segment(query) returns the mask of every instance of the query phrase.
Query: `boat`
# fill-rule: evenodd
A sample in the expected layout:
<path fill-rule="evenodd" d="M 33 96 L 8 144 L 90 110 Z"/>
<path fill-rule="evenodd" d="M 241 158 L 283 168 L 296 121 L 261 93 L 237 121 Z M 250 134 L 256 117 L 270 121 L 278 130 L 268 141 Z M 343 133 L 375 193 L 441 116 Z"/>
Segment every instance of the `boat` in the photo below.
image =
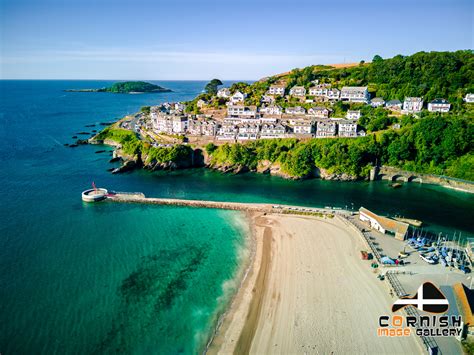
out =
<path fill-rule="evenodd" d="M 431 258 L 423 254 L 420 254 L 420 258 L 424 261 L 430 264 L 434 264 L 437 262 Z"/>
<path fill-rule="evenodd" d="M 392 183 L 390 186 L 393 188 L 398 188 L 402 187 L 402 184 L 400 183 Z"/>

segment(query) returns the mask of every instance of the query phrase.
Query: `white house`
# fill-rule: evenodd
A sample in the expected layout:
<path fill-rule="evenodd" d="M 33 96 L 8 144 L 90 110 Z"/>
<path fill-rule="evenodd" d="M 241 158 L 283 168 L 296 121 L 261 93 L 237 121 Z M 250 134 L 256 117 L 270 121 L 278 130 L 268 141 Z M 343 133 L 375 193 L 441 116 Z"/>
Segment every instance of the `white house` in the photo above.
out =
<path fill-rule="evenodd" d="M 323 85 L 319 85 L 309 88 L 309 95 L 312 96 L 321 97 L 326 96 L 328 91 L 328 87 Z"/>
<path fill-rule="evenodd" d="M 282 107 L 277 105 L 268 105 L 270 106 L 262 107 L 260 110 L 261 113 L 268 115 L 281 115 L 283 111 Z"/>
<path fill-rule="evenodd" d="M 402 106 L 402 104 L 400 100 L 396 99 L 394 100 L 390 100 L 386 102 L 385 107 L 388 109 L 392 110 L 397 111 L 401 110 Z"/>
<path fill-rule="evenodd" d="M 314 130 L 314 125 L 312 122 L 303 121 L 296 123 L 292 128 L 294 133 L 297 134 L 312 134 Z"/>
<path fill-rule="evenodd" d="M 256 140 L 258 136 L 260 130 L 260 126 L 257 124 L 243 124 L 238 126 L 238 130 L 237 139 L 240 140 Z"/>
<path fill-rule="evenodd" d="M 355 121 L 347 120 L 342 120 L 338 122 L 338 136 L 341 137 L 357 137 L 357 125 Z"/>
<path fill-rule="evenodd" d="M 201 125 L 201 134 L 205 136 L 215 136 L 217 132 L 218 126 L 216 122 L 214 121 L 203 121 Z"/>
<path fill-rule="evenodd" d="M 243 102 L 247 96 L 247 94 L 245 94 L 239 91 L 236 91 L 230 98 L 230 102 L 233 104 L 241 102 Z"/>
<path fill-rule="evenodd" d="M 312 107 L 308 110 L 308 114 L 314 116 L 318 118 L 328 118 L 329 116 L 329 112 L 331 111 L 325 107 Z"/>
<path fill-rule="evenodd" d="M 361 117 L 361 113 L 360 110 L 348 110 L 346 114 L 346 118 L 352 120 L 357 120 Z"/>
<path fill-rule="evenodd" d="M 332 101 L 337 101 L 340 99 L 341 91 L 336 88 L 331 88 L 333 89 L 328 89 L 328 90 L 325 97 L 329 100 Z"/>
<path fill-rule="evenodd" d="M 305 114 L 306 112 L 306 111 L 303 107 L 299 106 L 295 106 L 293 107 L 289 107 L 285 109 L 285 113 L 293 115 L 301 114 Z"/>
<path fill-rule="evenodd" d="M 364 102 L 362 103 L 368 102 L 369 98 L 368 88 L 366 86 L 364 87 L 343 87 L 341 91 L 340 96 L 341 100 L 345 101 L 354 102 Z"/>
<path fill-rule="evenodd" d="M 474 95 L 473 93 L 469 93 L 465 95 L 464 101 L 467 103 L 474 103 Z"/>
<path fill-rule="evenodd" d="M 196 104 L 198 108 L 201 108 L 207 105 L 207 102 L 202 99 L 199 99 Z"/>
<path fill-rule="evenodd" d="M 420 112 L 423 108 L 423 106 L 424 102 L 422 97 L 406 97 L 403 103 L 403 110 L 409 112 Z"/>
<path fill-rule="evenodd" d="M 270 104 L 275 102 L 275 98 L 273 96 L 269 95 L 262 95 L 262 97 L 260 101 L 263 103 L 267 103 Z"/>
<path fill-rule="evenodd" d="M 261 129 L 260 136 L 260 138 L 264 139 L 277 138 L 284 138 L 285 136 L 286 131 L 286 127 L 279 123 L 278 124 L 274 124 L 270 123 L 271 124 L 264 124 Z"/>
<path fill-rule="evenodd" d="M 231 123 L 225 123 L 218 129 L 217 134 L 217 139 L 220 140 L 235 140 L 236 137 L 238 133 L 238 127 L 235 125 Z"/>
<path fill-rule="evenodd" d="M 382 216 L 377 215 L 363 207 L 359 208 L 359 219 L 364 222 L 367 222 L 370 226 L 372 228 L 384 234 L 387 233 L 394 235 L 396 239 L 403 240 L 405 239 L 409 226 L 407 223 L 402 222 L 389 218 Z"/>
<path fill-rule="evenodd" d="M 231 93 L 229 88 L 220 88 L 217 93 L 217 97 L 222 98 L 227 98 L 231 96 Z"/>
<path fill-rule="evenodd" d="M 286 85 L 271 85 L 268 90 L 267 93 L 270 95 L 279 95 L 284 96 L 285 92 Z"/>
<path fill-rule="evenodd" d="M 256 107 L 252 106 L 236 105 L 229 105 L 227 108 L 227 113 L 229 117 L 256 117 L 257 114 Z"/>
<path fill-rule="evenodd" d="M 375 108 L 376 107 L 383 107 L 385 103 L 386 102 L 382 99 L 384 98 L 377 97 L 371 100 L 371 106 Z"/>
<path fill-rule="evenodd" d="M 336 123 L 335 123 L 331 121 L 326 121 L 322 122 L 317 122 L 316 131 L 316 138 L 320 138 L 335 137 L 336 133 Z"/>
<path fill-rule="evenodd" d="M 435 99 L 428 104 L 428 111 L 433 112 L 442 112 L 444 113 L 449 112 L 451 104 L 445 99 Z"/>
<path fill-rule="evenodd" d="M 191 135 L 201 135 L 202 133 L 202 125 L 201 121 L 195 120 L 189 120 L 188 125 L 188 130 L 187 132 Z"/>
<path fill-rule="evenodd" d="M 422 110 L 423 106 L 423 99 L 420 97 L 406 97 L 403 104 L 403 111 L 408 112 L 419 112 Z"/>
<path fill-rule="evenodd" d="M 301 97 L 306 95 L 306 89 L 302 86 L 293 86 L 290 91 L 290 95 L 293 96 Z"/>
<path fill-rule="evenodd" d="M 152 118 L 152 126 L 155 132 L 159 133 L 172 134 L 178 134 L 185 133 L 188 128 L 188 120 L 187 116 L 181 115 L 158 114 Z"/>

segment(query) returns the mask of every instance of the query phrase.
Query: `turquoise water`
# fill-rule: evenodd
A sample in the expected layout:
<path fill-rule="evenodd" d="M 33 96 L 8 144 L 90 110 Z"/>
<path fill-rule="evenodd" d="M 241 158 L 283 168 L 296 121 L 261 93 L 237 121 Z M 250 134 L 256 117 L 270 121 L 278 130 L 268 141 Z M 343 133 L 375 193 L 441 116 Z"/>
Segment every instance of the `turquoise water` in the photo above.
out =
<path fill-rule="evenodd" d="M 136 111 L 142 106 L 166 101 L 190 99 L 203 89 L 205 82 L 156 82 L 176 92 L 163 94 L 121 95 L 102 93 L 64 93 L 62 89 L 100 87 L 110 82 L 86 81 L 0 81 L 0 218 L 0 353 L 88 353 L 92 352 L 161 353 L 169 354 L 195 352 L 202 347 L 216 316 L 216 310 L 221 310 L 234 287 L 230 280 L 237 270 L 240 259 L 244 257 L 246 227 L 243 215 L 237 212 L 169 207 L 129 205 L 107 203 L 88 205 L 81 203 L 80 193 L 94 181 L 99 186 L 120 191 L 140 191 L 149 196 L 217 200 L 284 203 L 312 206 L 332 206 L 358 209 L 361 205 L 381 213 L 402 215 L 423 220 L 430 230 L 474 236 L 472 224 L 474 207 L 473 195 L 435 186 L 413 183 L 396 190 L 389 188 L 386 182 L 345 183 L 313 180 L 295 182 L 273 177 L 251 174 L 232 176 L 201 169 L 162 173 L 139 171 L 113 176 L 105 170 L 112 166 L 109 153 L 94 154 L 101 147 L 83 146 L 72 149 L 62 146 L 77 132 L 99 129 L 83 126 L 108 121 Z"/>
<path fill-rule="evenodd" d="M 153 353 L 170 354 L 195 352 L 202 348 L 215 322 L 216 311 L 221 310 L 233 289 L 232 279 L 238 269 L 247 232 L 244 216 L 238 212 L 202 209 L 114 204 L 87 205 L 81 201 L 80 194 L 94 179 L 100 186 L 119 187 L 125 190 L 140 190 L 140 178 L 116 177 L 107 172 L 109 154 L 95 154 L 97 147 L 66 148 L 61 144 L 72 141 L 73 133 L 94 129 L 83 126 L 105 121 L 138 110 L 140 106 L 161 101 L 190 98 L 200 91 L 204 83 L 161 83 L 177 91 L 170 94 L 138 95 L 123 95 L 88 93 L 63 93 L 62 88 L 99 87 L 107 83 L 47 81 L 1 81 L 0 160 L 0 199 L 0 350 L 1 354 L 24 353 L 92 353 L 115 352 L 145 354 Z"/>

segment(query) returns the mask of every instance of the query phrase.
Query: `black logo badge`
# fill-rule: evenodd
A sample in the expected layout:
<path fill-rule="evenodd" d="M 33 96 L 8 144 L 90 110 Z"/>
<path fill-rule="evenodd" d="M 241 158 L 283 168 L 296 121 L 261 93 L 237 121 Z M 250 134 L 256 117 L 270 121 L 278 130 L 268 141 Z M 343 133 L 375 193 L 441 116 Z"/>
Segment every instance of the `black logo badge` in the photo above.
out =
<path fill-rule="evenodd" d="M 431 313 L 443 313 L 447 311 L 449 307 L 449 302 L 441 291 L 434 285 L 430 282 L 426 282 L 420 286 L 417 292 L 414 296 L 410 297 L 403 297 L 398 300 L 393 304 L 392 308 L 392 312 L 395 312 L 407 306 L 411 305 L 419 309 L 419 310 Z"/>

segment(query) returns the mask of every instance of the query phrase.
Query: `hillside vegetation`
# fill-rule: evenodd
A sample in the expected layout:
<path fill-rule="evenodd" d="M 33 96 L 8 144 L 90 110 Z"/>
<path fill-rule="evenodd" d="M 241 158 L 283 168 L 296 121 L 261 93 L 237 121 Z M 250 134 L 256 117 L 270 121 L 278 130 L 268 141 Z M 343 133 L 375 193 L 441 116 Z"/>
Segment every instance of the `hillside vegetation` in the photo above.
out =
<path fill-rule="evenodd" d="M 102 92 L 121 93 L 126 93 L 137 92 L 141 93 L 160 92 L 170 92 L 171 90 L 162 87 L 157 85 L 146 82 L 140 81 L 124 82 L 115 83 L 110 87 L 98 90 L 98 91 Z"/>
<path fill-rule="evenodd" d="M 330 139 L 313 139 L 305 141 L 290 139 L 259 140 L 243 144 L 226 144 L 215 148 L 211 145 L 206 148 L 211 157 L 211 162 L 218 165 L 245 166 L 254 171 L 260 162 L 267 161 L 280 164 L 283 171 L 291 177 L 299 178 L 311 176 L 316 168 L 323 169 L 332 174 L 347 174 L 357 178 L 366 178 L 370 169 L 377 164 L 383 164 L 417 172 L 451 176 L 474 181 L 474 156 L 471 151 L 474 134 L 474 125 L 465 118 L 451 118 L 430 117 L 415 122 L 398 131 L 386 131 L 379 135 L 372 135 L 355 139 L 348 138 Z"/>

